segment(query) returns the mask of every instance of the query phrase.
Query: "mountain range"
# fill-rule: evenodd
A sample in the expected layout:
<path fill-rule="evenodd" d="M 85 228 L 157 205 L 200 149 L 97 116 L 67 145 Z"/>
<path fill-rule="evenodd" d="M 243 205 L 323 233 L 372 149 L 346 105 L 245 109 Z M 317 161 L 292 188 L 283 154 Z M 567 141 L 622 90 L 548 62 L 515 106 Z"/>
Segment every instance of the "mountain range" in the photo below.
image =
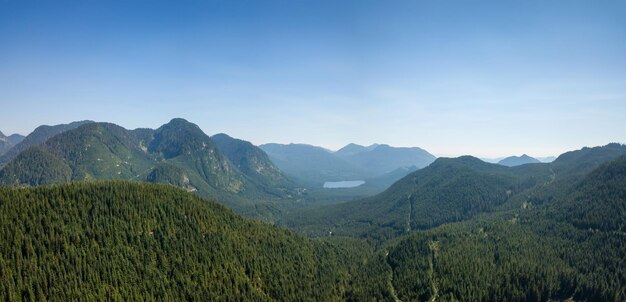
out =
<path fill-rule="evenodd" d="M 285 219 L 282 223 L 289 227 L 297 229 L 309 235 L 318 236 L 331 232 L 338 235 L 358 236 L 377 243 L 409 233 L 413 230 L 429 229 L 447 223 L 467 220 L 482 213 L 491 212 L 500 208 L 537 205 L 559 196 L 560 192 L 575 185 L 583 177 L 602 164 L 626 154 L 626 145 L 610 144 L 602 147 L 585 148 L 563 154 L 550 164 L 541 163 L 511 167 L 487 163 L 475 157 L 467 156 L 456 158 L 440 158 L 426 168 L 418 170 L 406 176 L 378 195 L 345 203 L 304 210 Z"/>
<path fill-rule="evenodd" d="M 287 175 L 313 186 L 320 186 L 326 181 L 362 180 L 380 177 L 400 169 L 405 169 L 411 167 L 422 168 L 434 161 L 436 157 L 424 150 L 416 147 L 411 148 L 393 147 L 383 144 L 375 144 L 367 147 L 354 144 L 349 144 L 335 152 L 320 147 L 304 144 L 265 144 L 260 146 L 268 155 L 271 160 Z"/>
<path fill-rule="evenodd" d="M 436 159 L 420 148 L 398 148 L 385 145 L 360 146 L 353 143 L 335 152 L 308 145 L 262 145 L 263 149 L 222 133 L 209 137 L 196 125 L 183 119 L 174 119 L 158 128 L 129 130 L 114 124 L 86 121 L 65 125 L 40 127 L 2 156 L 8 160 L 0 171 L 0 289 L 0 300 L 154 300 L 367 301 L 461 300 L 484 301 L 547 301 L 552 300 L 625 301 L 626 285 L 626 145 L 616 143 L 566 152 L 550 163 L 540 163 L 522 156 L 495 165 L 471 156 Z M 327 180 L 366 179 L 361 192 L 370 195 L 352 200 L 355 191 L 302 186 Z M 238 212 L 270 223 L 241 217 L 217 202 Z M 389 187 L 379 193 L 370 186 Z"/>
<path fill-rule="evenodd" d="M 610 144 L 566 153 L 550 164 L 533 164 L 511 167 L 486 163 L 474 157 L 440 158 L 428 167 L 411 173 L 384 192 L 369 199 L 316 209 L 327 216 L 322 222 L 314 215 L 304 222 L 315 228 L 321 224 L 324 232 L 316 235 L 296 226 L 302 232 L 319 238 L 306 238 L 275 226 L 239 217 L 220 205 L 171 186 L 122 181 L 80 182 L 51 186 L 23 188 L 0 188 L 0 268 L 5 279 L 0 284 L 0 298 L 4 300 L 71 300 L 78 299 L 165 300 L 226 299 L 272 301 L 455 300 L 513 300 L 536 301 L 558 300 L 621 301 L 625 298 L 626 215 L 626 145 Z M 193 153 L 191 147 L 211 148 L 203 137 L 172 148 L 164 142 L 173 134 L 182 135 L 177 128 L 193 133 L 195 127 L 177 120 L 156 130 L 149 145 L 157 159 L 175 158 Z M 95 123 L 84 127 L 98 130 L 105 142 L 110 132 L 127 133 L 110 124 Z M 56 157 L 48 143 L 29 149 Z M 113 148 L 118 156 L 131 148 L 122 140 Z M 133 134 L 141 138 L 150 132 L 141 129 Z"/>
<path fill-rule="evenodd" d="M 626 154 L 602 164 L 587 163 L 597 167 L 583 177 L 565 188 L 555 181 L 541 186 L 559 190 L 542 204 L 520 206 L 511 210 L 497 211 L 460 223 L 448 224 L 432 229 L 414 232 L 387 246 L 357 273 L 352 288 L 352 295 L 356 300 L 378 298 L 382 300 L 422 301 L 431 300 L 515 301 L 623 301 L 626 296 L 625 289 L 626 265 L 623 260 L 626 249 L 625 229 L 626 191 Z M 594 155 L 607 154 L 604 150 L 593 149 Z M 561 164 L 566 164 L 566 159 L 559 157 Z"/>
<path fill-rule="evenodd" d="M 63 132 L 74 129 L 82 125 L 94 122 L 92 121 L 78 121 L 67 124 L 53 125 L 55 126 L 44 125 L 37 127 L 35 130 L 15 144 L 3 154 L 0 154 L 0 167 L 13 159 L 21 152 L 32 146 L 43 144 L 47 140 L 52 137 Z"/>
<path fill-rule="evenodd" d="M 25 150 L 13 157 L 0 172 L 0 183 L 7 185 L 36 185 L 80 181 L 117 179 L 171 184 L 204 196 L 219 197 L 222 202 L 245 214 L 254 215 L 259 211 L 256 204 L 262 201 L 283 198 L 288 192 L 291 184 L 267 158 L 261 150 L 251 144 L 223 136 L 216 137 L 221 148 L 197 126 L 182 119 L 175 119 L 155 130 L 149 129 L 128 130 L 110 123 L 81 122 L 51 127 L 40 127 L 14 148 Z M 53 132 L 60 132 L 45 140 Z M 7 153 L 5 158 L 10 158 L 13 153 Z"/>

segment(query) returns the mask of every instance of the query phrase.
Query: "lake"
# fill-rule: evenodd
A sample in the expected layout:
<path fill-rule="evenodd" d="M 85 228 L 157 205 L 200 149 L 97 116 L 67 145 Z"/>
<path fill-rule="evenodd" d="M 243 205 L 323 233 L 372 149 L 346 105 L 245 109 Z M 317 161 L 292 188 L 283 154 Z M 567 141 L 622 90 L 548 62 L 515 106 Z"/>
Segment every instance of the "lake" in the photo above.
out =
<path fill-rule="evenodd" d="M 331 189 L 336 188 L 350 188 L 357 187 L 364 184 L 366 182 L 362 180 L 353 180 L 351 181 L 346 181 L 326 182 L 324 183 L 323 188 L 327 188 Z"/>

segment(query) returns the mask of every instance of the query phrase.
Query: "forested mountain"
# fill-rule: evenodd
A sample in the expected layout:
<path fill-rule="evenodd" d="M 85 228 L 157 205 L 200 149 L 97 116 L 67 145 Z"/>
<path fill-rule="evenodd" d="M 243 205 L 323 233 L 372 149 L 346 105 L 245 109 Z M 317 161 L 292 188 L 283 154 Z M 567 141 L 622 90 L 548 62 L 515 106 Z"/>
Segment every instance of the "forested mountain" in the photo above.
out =
<path fill-rule="evenodd" d="M 101 179 L 138 179 L 139 175 L 146 172 L 152 165 L 152 161 L 141 148 L 141 142 L 129 131 L 114 124 L 102 123 L 89 123 L 75 129 L 64 132 L 51 138 L 44 143 L 20 153 L 14 160 L 8 163 L 0 173 L 0 183 L 10 185 L 28 184 L 32 185 L 64 182 L 69 180 L 78 181 Z M 38 179 L 38 174 L 31 175 L 27 173 L 41 168 L 46 166 L 45 177 Z M 57 169 L 50 170 L 51 166 Z M 59 178 L 50 178 L 54 176 Z"/>
<path fill-rule="evenodd" d="M 626 290 L 626 145 L 611 144 L 564 153 L 552 163 L 528 164 L 512 167 L 486 163 L 474 157 L 440 158 L 427 167 L 410 173 L 381 194 L 360 200 L 299 210 L 295 202 L 279 211 L 283 218 L 278 223 L 319 239 L 308 239 L 274 226 L 241 218 L 219 205 L 170 186 L 118 181 L 77 183 L 31 188 L 0 188 L 0 300 L 68 300 L 79 299 L 147 300 L 196 300 L 200 299 L 352 301 L 493 300 L 519 301 L 574 300 L 624 301 Z M 272 185 L 288 182 L 261 151 L 250 144 L 224 135 L 209 137 L 195 125 L 179 118 L 155 130 L 145 129 L 128 130 L 110 123 L 90 123 L 50 138 L 45 143 L 24 150 L 0 172 L 0 181 L 7 184 L 40 185 L 71 181 L 106 179 L 141 180 L 166 183 L 191 191 L 224 199 L 219 201 L 245 214 L 274 211 L 275 203 L 265 204 L 262 199 L 289 200 L 286 188 Z M 408 171 L 390 172 L 387 177 L 395 177 Z"/>
<path fill-rule="evenodd" d="M 484 301 L 522 300 L 527 301 L 565 300 L 623 301 L 626 297 L 626 232 L 626 155 L 611 162 L 601 164 L 558 196 L 532 205 L 474 215 L 469 220 L 416 230 L 394 241 L 387 241 L 374 256 L 362 241 L 334 236 L 322 239 L 308 239 L 273 226 L 241 218 L 222 206 L 169 186 L 124 182 L 77 183 L 33 188 L 0 188 L 0 299 L 47 300 L 102 299 L 125 300 L 196 300 L 200 299 L 350 301 L 377 300 L 388 301 L 461 300 Z M 474 176 L 503 178 L 502 183 L 495 182 L 495 187 L 512 183 L 523 186 L 519 181 L 553 168 L 546 164 L 526 165 L 517 169 L 488 164 L 470 156 L 454 159 L 439 159 L 428 168 L 413 173 L 410 179 L 443 185 L 449 189 L 466 183 L 457 179 L 446 181 L 442 175 L 426 177 L 420 171 L 451 172 L 468 181 Z M 606 145 L 585 155 L 597 159 L 607 154 Z M 549 175 L 535 186 L 554 186 L 559 183 Z M 491 187 L 473 183 L 477 190 L 489 196 Z M 533 188 L 521 191 L 531 194 Z"/>
<path fill-rule="evenodd" d="M 275 199 L 280 199 L 289 193 L 286 180 L 275 175 L 255 174 L 246 169 L 259 167 L 243 166 L 244 173 L 222 154 L 212 139 L 201 131 L 199 127 L 182 119 L 175 119 L 155 130 L 147 129 L 127 130 L 114 124 L 104 123 L 89 123 L 72 130 L 66 131 L 49 139 L 38 147 L 24 151 L 0 171 L 0 184 L 11 185 L 35 185 L 77 181 L 116 179 L 168 183 L 205 196 L 219 197 L 222 202 L 247 215 L 257 215 L 262 209 L 256 204 Z M 244 162 L 253 163 L 263 157 L 256 153 L 241 153 L 237 159 L 240 164 Z"/>
<path fill-rule="evenodd" d="M 4 301 L 52 300 L 57 301 L 90 300 L 143 301 L 147 300 L 258 301 L 325 301 L 342 300 L 347 288 L 349 276 L 368 254 L 368 248 L 355 240 L 311 240 L 267 224 L 241 218 L 222 206 L 170 186 L 124 182 L 96 182 L 29 188 L 0 188 L 0 299 Z"/>
<path fill-rule="evenodd" d="M 430 228 L 446 223 L 469 219 L 479 213 L 489 211 L 504 203 L 512 196 L 540 182 L 549 181 L 550 172 L 547 166 L 535 173 L 516 173 L 509 168 L 494 164 L 490 164 L 470 156 L 456 158 L 440 158 L 426 168 L 414 172 L 404 177 L 382 193 L 365 199 L 305 211 L 287 219 L 285 223 L 312 235 L 332 232 L 337 234 L 357 236 L 371 239 L 375 241 L 382 241 L 408 233 L 412 230 Z"/>
<path fill-rule="evenodd" d="M 427 229 L 446 223 L 466 220 L 481 213 L 520 207 L 536 206 L 560 198 L 593 169 L 626 153 L 626 145 L 611 144 L 602 147 L 588 148 L 566 153 L 550 164 L 534 164 L 510 167 L 486 163 L 476 158 L 466 156 L 452 159 L 440 158 L 428 167 L 409 174 L 382 193 L 372 197 L 336 205 L 331 205 L 297 212 L 281 221 L 285 225 L 315 236 L 329 233 L 367 238 L 379 243 L 391 238 L 397 237 L 416 229 Z"/>
<path fill-rule="evenodd" d="M 152 141 L 148 143 L 148 152 L 157 156 L 159 161 L 168 162 L 176 165 L 191 173 L 186 177 L 199 178 L 194 180 L 198 185 L 202 184 L 208 186 L 205 190 L 214 191 L 223 191 L 233 193 L 238 193 L 246 189 L 244 185 L 244 177 L 241 172 L 234 167 L 224 155 L 220 153 L 215 144 L 198 126 L 181 119 L 174 119 L 159 128 L 154 132 Z"/>
<path fill-rule="evenodd" d="M 567 300 L 584 301 L 624 301 L 626 297 L 626 263 L 623 258 L 626 253 L 626 214 L 626 155 L 594 171 L 559 198 L 536 207 L 525 207 L 481 217 L 468 222 L 445 225 L 428 231 L 415 232 L 387 249 L 363 268 L 354 282 L 349 296 L 356 301 L 375 297 L 390 301 L 398 299 L 403 301 L 420 300 L 527 301 Z"/>
<path fill-rule="evenodd" d="M 249 142 L 233 138 L 223 133 L 212 136 L 211 138 L 216 144 L 221 153 L 225 155 L 237 168 L 251 179 L 262 182 L 269 182 L 273 185 L 284 186 L 291 183 L 276 166 L 271 161 L 268 156 L 263 150 Z"/>
<path fill-rule="evenodd" d="M 0 167 L 13 159 L 21 152 L 32 146 L 38 145 L 42 144 L 50 138 L 60 133 L 77 128 L 82 125 L 89 123 L 93 123 L 93 121 L 79 121 L 68 124 L 63 124 L 51 126 L 45 125 L 39 126 L 32 132 L 15 145 L 0 156 Z"/>
<path fill-rule="evenodd" d="M 542 162 L 538 160 L 525 154 L 521 155 L 523 156 L 511 156 L 503 159 L 498 162 L 498 164 L 510 167 L 517 166 L 530 163 L 538 163 Z"/>

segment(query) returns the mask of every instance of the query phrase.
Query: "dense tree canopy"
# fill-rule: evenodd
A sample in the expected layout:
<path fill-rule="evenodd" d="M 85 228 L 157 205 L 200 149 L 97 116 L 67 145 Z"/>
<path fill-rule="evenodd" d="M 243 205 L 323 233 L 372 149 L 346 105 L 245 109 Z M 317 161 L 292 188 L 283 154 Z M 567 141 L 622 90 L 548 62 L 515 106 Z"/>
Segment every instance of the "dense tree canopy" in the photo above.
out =
<path fill-rule="evenodd" d="M 310 240 L 273 226 L 244 219 L 221 206 L 169 186 L 119 182 L 77 183 L 57 186 L 22 189 L 0 189 L 0 300 L 7 300 L 137 300 L 266 300 L 285 301 L 304 300 L 321 301 L 340 300 L 346 290 L 349 273 L 367 254 L 367 250 L 356 241 L 346 244 L 336 244 L 331 241 Z"/>

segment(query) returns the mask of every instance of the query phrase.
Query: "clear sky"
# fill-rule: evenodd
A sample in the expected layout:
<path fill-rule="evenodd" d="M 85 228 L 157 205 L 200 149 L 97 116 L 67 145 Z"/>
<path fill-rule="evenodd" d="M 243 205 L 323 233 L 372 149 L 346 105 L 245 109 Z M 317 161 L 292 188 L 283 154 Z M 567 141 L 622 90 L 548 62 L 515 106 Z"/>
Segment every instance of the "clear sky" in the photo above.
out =
<path fill-rule="evenodd" d="M 87 119 L 113 122 L 130 129 L 140 127 L 155 128 L 175 117 L 183 117 L 197 124 L 208 134 L 223 132 L 258 144 L 300 142 L 336 149 L 350 142 L 363 144 L 384 143 L 399 146 L 420 146 L 439 156 L 471 155 L 493 157 L 526 153 L 536 156 L 556 155 L 569 150 L 615 142 L 626 142 L 626 1 L 297 1 L 155 1 L 151 0 L 101 1 L 52 1 L 0 0 L 0 130 L 7 134 L 16 133 L 27 134 L 40 124 L 55 124 Z"/>

